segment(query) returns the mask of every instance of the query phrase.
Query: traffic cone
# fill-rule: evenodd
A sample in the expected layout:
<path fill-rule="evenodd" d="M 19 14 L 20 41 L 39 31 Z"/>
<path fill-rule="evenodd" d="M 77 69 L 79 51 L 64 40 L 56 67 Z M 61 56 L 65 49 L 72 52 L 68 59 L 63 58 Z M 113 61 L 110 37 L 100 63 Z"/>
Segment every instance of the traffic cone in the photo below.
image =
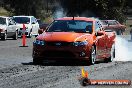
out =
<path fill-rule="evenodd" d="M 29 47 L 27 46 L 26 45 L 26 37 L 25 33 L 26 29 L 25 24 L 23 24 L 22 35 L 22 46 L 19 47 Z"/>

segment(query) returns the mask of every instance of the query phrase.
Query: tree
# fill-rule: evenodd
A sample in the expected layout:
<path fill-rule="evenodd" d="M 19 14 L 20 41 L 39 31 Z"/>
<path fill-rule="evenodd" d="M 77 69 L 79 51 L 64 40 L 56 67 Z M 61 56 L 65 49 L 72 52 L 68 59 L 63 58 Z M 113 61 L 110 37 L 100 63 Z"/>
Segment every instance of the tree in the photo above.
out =
<path fill-rule="evenodd" d="M 48 0 L 3 0 L 4 4 L 5 4 L 4 7 L 6 9 L 10 12 L 14 13 L 14 15 L 34 15 L 36 17 L 40 18 L 43 17 L 41 18 L 45 17 L 45 14 L 47 14 L 46 10 L 48 9 L 47 6 L 47 4 Z M 50 1 L 51 3 L 51 0 Z"/>
<path fill-rule="evenodd" d="M 83 16 L 87 16 L 89 17 L 93 16 L 94 17 L 98 17 L 102 19 L 114 19 L 119 21 L 122 22 L 126 19 L 125 18 L 124 14 L 125 6 L 124 8 L 126 1 L 124 0 L 63 0 L 60 2 L 62 6 L 65 10 L 66 12 L 67 10 L 67 15 L 69 16 L 73 16 L 74 14 L 74 16 L 78 15 L 82 16 L 83 13 Z"/>
<path fill-rule="evenodd" d="M 132 1 L 130 0 L 25 0 L 2 0 L 0 1 L 4 2 L 4 8 L 10 12 L 11 12 L 15 15 L 34 15 L 36 17 L 40 18 L 44 18 L 54 13 L 54 10 L 55 12 L 57 7 L 56 5 L 55 7 L 56 3 L 60 3 L 57 5 L 62 5 L 58 8 L 62 7 L 67 16 L 78 16 L 94 17 L 98 17 L 102 19 L 115 19 L 121 22 L 123 22 L 125 19 L 124 13 L 125 13 L 127 9 L 126 4 L 132 7 L 131 3 Z"/>

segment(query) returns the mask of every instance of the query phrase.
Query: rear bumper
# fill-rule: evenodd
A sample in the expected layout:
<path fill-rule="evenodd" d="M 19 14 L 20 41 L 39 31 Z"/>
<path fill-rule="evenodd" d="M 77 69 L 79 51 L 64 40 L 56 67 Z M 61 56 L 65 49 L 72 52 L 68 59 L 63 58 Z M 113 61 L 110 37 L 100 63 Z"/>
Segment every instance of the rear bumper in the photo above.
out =
<path fill-rule="evenodd" d="M 49 46 L 45 47 L 39 46 L 34 45 L 33 48 L 33 53 L 32 55 L 34 59 L 49 60 L 60 60 L 58 61 L 62 60 L 66 61 L 73 60 L 89 60 L 90 56 L 90 49 L 87 47 L 89 46 L 79 47 L 72 46 L 66 47 L 67 46 L 63 47 L 57 47 Z"/>

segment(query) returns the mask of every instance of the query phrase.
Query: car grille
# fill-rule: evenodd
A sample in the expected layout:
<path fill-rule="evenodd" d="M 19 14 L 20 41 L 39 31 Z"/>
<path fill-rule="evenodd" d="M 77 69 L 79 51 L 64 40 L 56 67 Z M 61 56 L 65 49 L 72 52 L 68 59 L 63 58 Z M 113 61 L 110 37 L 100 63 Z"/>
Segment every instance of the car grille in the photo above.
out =
<path fill-rule="evenodd" d="M 46 51 L 43 53 L 44 57 L 59 57 L 66 58 L 70 57 L 74 57 L 76 56 L 72 53 L 67 51 Z"/>
<path fill-rule="evenodd" d="M 69 46 L 73 44 L 70 42 L 46 42 L 46 45 L 51 46 Z"/>

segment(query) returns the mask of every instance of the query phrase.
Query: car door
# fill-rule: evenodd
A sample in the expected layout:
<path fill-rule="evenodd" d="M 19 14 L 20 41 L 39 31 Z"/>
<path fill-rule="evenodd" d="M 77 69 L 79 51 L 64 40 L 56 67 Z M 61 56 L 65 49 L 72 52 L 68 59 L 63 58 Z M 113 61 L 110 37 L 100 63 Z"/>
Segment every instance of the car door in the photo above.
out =
<path fill-rule="evenodd" d="M 15 22 L 12 17 L 10 20 L 11 23 L 10 23 L 12 27 L 13 32 L 17 32 L 15 31 L 19 28 L 15 25 L 17 24 Z"/>
<path fill-rule="evenodd" d="M 8 33 L 13 32 L 14 32 L 13 28 L 12 24 L 13 25 L 10 18 L 7 18 L 7 31 Z"/>
<path fill-rule="evenodd" d="M 99 22 L 100 21 L 96 21 L 95 25 L 96 37 L 96 42 L 97 40 L 96 45 L 97 49 L 96 53 L 98 57 L 99 58 L 100 58 L 104 57 L 106 50 L 106 35 L 104 31 L 103 31 L 101 26 Z"/>

